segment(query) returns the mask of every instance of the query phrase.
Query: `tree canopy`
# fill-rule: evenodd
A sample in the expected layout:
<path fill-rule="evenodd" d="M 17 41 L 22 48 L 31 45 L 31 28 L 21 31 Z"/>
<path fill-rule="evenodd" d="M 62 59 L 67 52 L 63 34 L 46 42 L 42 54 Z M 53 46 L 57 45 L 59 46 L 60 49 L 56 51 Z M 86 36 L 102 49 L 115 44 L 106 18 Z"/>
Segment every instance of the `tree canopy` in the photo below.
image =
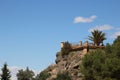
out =
<path fill-rule="evenodd" d="M 120 80 L 120 37 L 118 37 L 114 42 L 112 45 L 108 44 L 106 46 L 105 50 L 97 50 L 90 52 L 90 55 L 89 53 L 85 55 L 85 57 L 83 59 L 81 67 L 81 70 L 84 76 L 84 79 L 87 80 Z"/>
<path fill-rule="evenodd" d="M 35 78 L 35 80 L 46 80 L 50 75 L 47 71 L 43 71 L 39 73 Z"/>
<path fill-rule="evenodd" d="M 102 33 L 104 32 L 97 30 L 95 30 L 91 32 L 92 34 L 92 36 L 88 36 L 88 39 L 94 42 L 95 45 L 99 46 L 101 42 L 102 44 L 105 39 L 106 41 L 105 33 Z"/>
<path fill-rule="evenodd" d="M 7 63 L 5 63 L 2 69 L 0 70 L 2 70 L 2 74 L 0 76 L 1 76 L 1 80 L 10 80 L 11 76 L 9 69 L 7 67 Z"/>
<path fill-rule="evenodd" d="M 20 71 L 19 69 L 19 73 L 18 71 L 17 76 L 18 80 L 33 80 L 34 73 L 31 69 L 30 71 L 28 67 L 27 66 L 26 70 L 21 69 Z"/>

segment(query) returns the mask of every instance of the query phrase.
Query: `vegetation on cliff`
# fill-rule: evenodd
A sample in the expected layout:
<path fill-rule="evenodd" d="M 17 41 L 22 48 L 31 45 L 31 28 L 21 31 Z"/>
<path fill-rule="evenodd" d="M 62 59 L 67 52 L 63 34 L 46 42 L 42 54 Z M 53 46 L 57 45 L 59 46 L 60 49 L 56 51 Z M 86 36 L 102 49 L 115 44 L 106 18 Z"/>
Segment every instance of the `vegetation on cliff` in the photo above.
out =
<path fill-rule="evenodd" d="M 56 78 L 52 79 L 53 80 L 64 80 L 62 79 L 67 80 L 71 80 L 71 79 L 68 72 L 64 72 L 66 73 L 58 73 Z"/>
<path fill-rule="evenodd" d="M 82 64 L 80 65 L 81 67 L 81 72 L 83 73 L 84 77 L 85 80 L 120 80 L 120 35 L 114 42 L 112 45 L 108 44 L 107 44 L 105 49 L 103 50 L 97 50 L 90 52 L 84 56 L 83 61 L 82 59 Z"/>
<path fill-rule="evenodd" d="M 37 75 L 35 79 L 36 80 L 45 80 L 50 76 L 52 76 L 47 72 L 49 71 L 43 71 Z"/>
<path fill-rule="evenodd" d="M 65 55 L 68 55 L 71 50 L 71 46 L 69 42 L 67 41 L 68 42 L 64 42 L 64 45 L 61 49 L 61 54 L 64 58 Z"/>

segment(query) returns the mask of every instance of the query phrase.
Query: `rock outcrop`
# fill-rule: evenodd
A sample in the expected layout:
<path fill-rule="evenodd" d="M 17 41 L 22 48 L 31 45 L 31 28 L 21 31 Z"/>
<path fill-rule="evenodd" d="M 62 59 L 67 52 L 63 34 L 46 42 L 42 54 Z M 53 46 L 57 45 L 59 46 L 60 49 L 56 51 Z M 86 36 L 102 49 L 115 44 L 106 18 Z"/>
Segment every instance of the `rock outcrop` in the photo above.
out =
<path fill-rule="evenodd" d="M 51 79 L 56 78 L 58 73 L 61 73 L 68 72 L 72 80 L 82 80 L 82 76 L 84 76 L 80 73 L 80 69 L 79 65 L 81 64 L 82 54 L 84 52 L 80 51 L 75 51 L 71 52 L 67 55 L 66 55 L 63 57 L 59 51 L 56 55 L 56 61 L 55 59 L 56 64 L 54 64 L 50 65 L 47 69 L 44 70 L 48 70 L 47 71 L 51 76 L 46 80 L 53 80 Z"/>

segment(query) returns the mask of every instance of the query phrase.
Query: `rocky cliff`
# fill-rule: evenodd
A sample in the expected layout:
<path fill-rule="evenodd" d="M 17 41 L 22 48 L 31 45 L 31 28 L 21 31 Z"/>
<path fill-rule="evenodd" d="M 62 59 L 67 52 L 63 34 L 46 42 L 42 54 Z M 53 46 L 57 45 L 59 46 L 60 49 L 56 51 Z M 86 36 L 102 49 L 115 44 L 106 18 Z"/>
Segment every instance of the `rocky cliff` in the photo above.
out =
<path fill-rule="evenodd" d="M 63 56 L 62 57 L 61 52 L 58 52 L 56 55 L 56 61 L 55 59 L 56 64 L 54 64 L 50 65 L 47 69 L 44 70 L 47 71 L 50 75 L 50 77 L 45 80 L 53 80 L 51 79 L 56 78 L 58 73 L 63 73 L 68 72 L 69 76 L 70 76 L 71 80 L 82 80 L 82 76 L 84 76 L 80 73 L 80 69 L 79 65 L 81 64 L 82 54 L 84 52 L 80 51 L 73 51 L 71 52 L 67 55 Z"/>

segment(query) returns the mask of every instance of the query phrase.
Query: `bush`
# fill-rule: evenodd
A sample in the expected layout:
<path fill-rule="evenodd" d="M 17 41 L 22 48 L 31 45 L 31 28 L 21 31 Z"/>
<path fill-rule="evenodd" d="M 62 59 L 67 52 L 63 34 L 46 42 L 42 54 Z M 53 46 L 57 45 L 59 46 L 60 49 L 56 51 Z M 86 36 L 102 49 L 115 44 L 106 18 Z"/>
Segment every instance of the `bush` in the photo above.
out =
<path fill-rule="evenodd" d="M 61 47 L 61 54 L 62 56 L 67 55 L 68 55 L 72 48 L 71 49 L 71 44 L 67 41 L 68 42 L 64 42 L 64 45 L 62 49 Z"/>
<path fill-rule="evenodd" d="M 41 73 L 36 76 L 35 80 L 46 80 L 49 76 L 50 78 L 50 74 L 46 71 L 42 71 Z"/>
<path fill-rule="evenodd" d="M 57 78 L 51 80 L 71 80 L 70 76 L 69 76 L 68 72 L 64 72 L 66 73 L 59 73 L 57 74 Z"/>

